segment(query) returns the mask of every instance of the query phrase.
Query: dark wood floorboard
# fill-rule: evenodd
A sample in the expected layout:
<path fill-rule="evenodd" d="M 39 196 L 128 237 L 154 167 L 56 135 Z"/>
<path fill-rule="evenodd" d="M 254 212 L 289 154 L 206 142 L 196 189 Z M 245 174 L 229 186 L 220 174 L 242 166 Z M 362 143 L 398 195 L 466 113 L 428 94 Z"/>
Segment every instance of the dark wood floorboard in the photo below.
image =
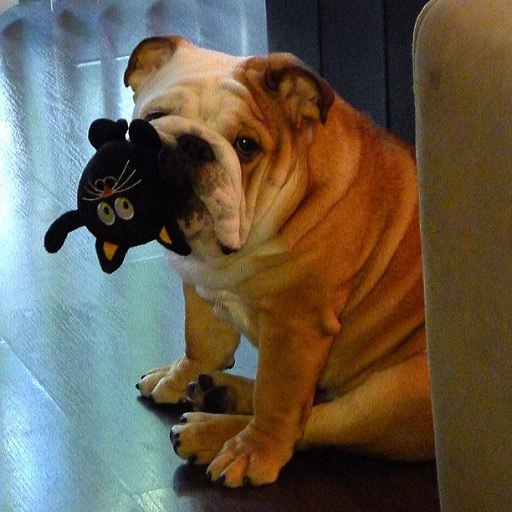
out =
<path fill-rule="evenodd" d="M 163 249 L 153 243 L 128 253 L 126 265 L 110 277 L 99 270 L 92 237 L 84 230 L 72 233 L 60 253 L 48 256 L 41 243 L 50 221 L 74 206 L 76 185 L 83 166 L 93 152 L 86 139 L 88 126 L 95 117 L 131 117 L 131 93 L 122 86 L 122 75 L 130 50 L 145 36 L 161 33 L 180 33 L 204 45 L 234 53 L 262 53 L 266 51 L 264 4 L 261 0 L 104 1 L 62 0 L 53 2 L 25 2 L 0 16 L 0 508 L 4 512 L 117 511 L 336 511 L 357 512 L 402 511 L 429 512 L 439 510 L 434 464 L 391 464 L 330 451 L 298 454 L 284 470 L 277 484 L 259 489 L 227 490 L 208 484 L 203 469 L 183 464 L 170 450 L 169 429 L 182 412 L 179 407 L 156 407 L 138 398 L 134 385 L 141 373 L 177 358 L 182 353 L 183 309 L 180 282 L 168 269 Z M 246 344 L 239 351 L 235 371 L 250 375 L 255 369 L 255 352 Z"/>

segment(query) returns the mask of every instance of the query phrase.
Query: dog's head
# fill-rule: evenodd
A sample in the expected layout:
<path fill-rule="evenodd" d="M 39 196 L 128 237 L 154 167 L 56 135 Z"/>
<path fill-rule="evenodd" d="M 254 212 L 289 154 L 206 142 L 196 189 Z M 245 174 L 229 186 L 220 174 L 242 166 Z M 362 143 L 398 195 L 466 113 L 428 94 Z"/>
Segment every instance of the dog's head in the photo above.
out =
<path fill-rule="evenodd" d="M 195 196 L 182 223 L 182 228 L 193 251 L 206 257 L 237 250 L 248 244 L 255 244 L 271 237 L 296 207 L 307 187 L 307 170 L 300 167 L 306 159 L 304 152 L 315 124 L 325 123 L 329 109 L 334 100 L 334 93 L 325 81 L 290 54 L 272 54 L 266 57 L 240 58 L 200 48 L 179 36 L 147 38 L 137 46 L 131 55 L 124 77 L 125 84 L 133 89 L 135 105 L 134 116 L 151 121 L 164 143 L 188 158 Z"/>

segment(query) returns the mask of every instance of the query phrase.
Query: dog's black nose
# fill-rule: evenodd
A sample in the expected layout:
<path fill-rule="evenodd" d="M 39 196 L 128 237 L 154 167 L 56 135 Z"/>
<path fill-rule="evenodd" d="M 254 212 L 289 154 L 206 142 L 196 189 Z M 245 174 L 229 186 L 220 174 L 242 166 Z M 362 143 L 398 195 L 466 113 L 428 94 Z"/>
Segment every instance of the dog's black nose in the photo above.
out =
<path fill-rule="evenodd" d="M 193 159 L 199 162 L 211 162 L 215 160 L 215 155 L 210 145 L 204 139 L 192 134 L 183 134 L 177 138 L 178 145 L 183 151 L 186 157 Z"/>
<path fill-rule="evenodd" d="M 172 187 L 173 193 L 180 195 L 183 199 L 185 197 L 189 198 L 192 193 L 192 186 L 189 175 L 186 171 L 184 164 L 184 158 L 182 155 L 178 155 L 176 149 L 170 146 L 164 145 L 160 151 L 159 156 L 159 171 L 162 178 Z"/>
<path fill-rule="evenodd" d="M 220 248 L 222 253 L 227 256 L 237 251 L 235 250 L 237 249 L 233 249 L 226 246 L 222 244 L 221 244 Z"/>

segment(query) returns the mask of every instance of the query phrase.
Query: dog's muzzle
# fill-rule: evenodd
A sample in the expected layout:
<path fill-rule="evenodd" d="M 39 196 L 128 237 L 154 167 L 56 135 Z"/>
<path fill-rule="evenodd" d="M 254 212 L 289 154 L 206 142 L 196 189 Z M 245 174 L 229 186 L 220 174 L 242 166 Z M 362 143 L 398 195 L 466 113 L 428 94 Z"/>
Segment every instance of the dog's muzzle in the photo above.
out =
<path fill-rule="evenodd" d="M 202 201 L 213 218 L 215 234 L 224 250 L 231 251 L 239 249 L 247 237 L 242 221 L 245 206 L 241 180 L 241 169 L 237 154 L 229 142 L 219 134 L 213 130 L 192 120 L 176 116 L 165 116 L 151 121 L 163 142 L 175 148 L 181 158 L 185 158 L 188 169 L 193 168 L 193 174 L 190 178 L 195 195 Z"/>

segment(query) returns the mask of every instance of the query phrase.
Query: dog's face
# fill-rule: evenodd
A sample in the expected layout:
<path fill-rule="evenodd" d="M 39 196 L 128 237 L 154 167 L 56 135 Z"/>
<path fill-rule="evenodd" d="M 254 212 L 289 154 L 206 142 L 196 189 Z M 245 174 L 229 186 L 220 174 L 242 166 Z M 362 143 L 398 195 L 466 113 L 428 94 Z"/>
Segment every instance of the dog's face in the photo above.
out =
<path fill-rule="evenodd" d="M 302 198 L 308 182 L 308 172 L 303 167 L 313 124 L 324 122 L 335 95 L 330 87 L 301 62 L 287 54 L 273 54 L 267 57 L 241 58 L 199 48 L 179 37 L 145 39 L 132 53 L 125 75 L 125 84 L 133 87 L 135 103 L 134 116 L 151 121 L 165 144 L 177 147 L 189 160 L 195 197 L 181 226 L 194 252 L 202 258 L 218 257 L 225 253 L 260 243 L 275 234 Z"/>

